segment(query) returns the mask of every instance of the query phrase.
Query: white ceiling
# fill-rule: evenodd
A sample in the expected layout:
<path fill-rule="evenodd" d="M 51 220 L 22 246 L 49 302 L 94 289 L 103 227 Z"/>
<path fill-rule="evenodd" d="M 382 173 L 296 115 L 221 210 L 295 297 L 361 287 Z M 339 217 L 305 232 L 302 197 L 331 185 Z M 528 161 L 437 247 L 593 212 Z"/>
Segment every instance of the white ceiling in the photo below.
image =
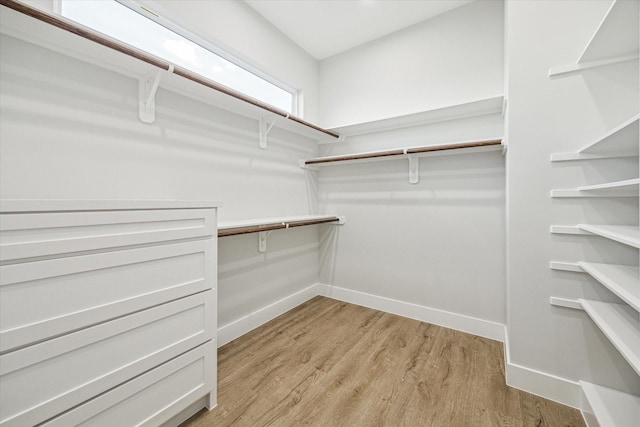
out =
<path fill-rule="evenodd" d="M 469 3 L 474 0 L 261 0 L 246 0 L 244 1 L 303 49 L 316 59 L 321 60 L 418 23 Z"/>

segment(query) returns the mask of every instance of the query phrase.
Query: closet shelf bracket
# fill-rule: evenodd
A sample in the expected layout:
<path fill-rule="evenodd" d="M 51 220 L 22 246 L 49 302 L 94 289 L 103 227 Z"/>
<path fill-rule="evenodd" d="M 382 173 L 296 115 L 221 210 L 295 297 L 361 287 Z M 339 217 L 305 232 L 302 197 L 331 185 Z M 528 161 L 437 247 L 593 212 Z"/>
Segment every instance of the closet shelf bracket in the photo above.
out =
<path fill-rule="evenodd" d="M 278 116 L 275 116 L 269 124 L 266 117 L 261 117 L 259 121 L 259 147 L 264 150 L 267 150 L 267 145 L 268 135 L 272 129 L 278 119 Z M 285 118 L 289 118 L 288 114 Z"/>
<path fill-rule="evenodd" d="M 139 79 L 139 117 L 142 122 L 147 123 L 153 123 L 155 120 L 155 98 L 160 82 L 163 71 L 173 72 L 174 67 L 171 63 L 167 71 L 162 69 L 158 70 L 155 76 L 151 75 Z"/>
<path fill-rule="evenodd" d="M 419 181 L 419 157 L 415 154 L 407 154 L 407 150 L 405 148 L 405 154 L 409 161 L 409 184 L 417 184 Z"/>
<path fill-rule="evenodd" d="M 267 240 L 270 235 L 273 231 L 274 230 L 269 230 L 267 231 L 262 231 L 258 233 L 258 251 L 261 253 L 265 253 L 267 249 Z"/>

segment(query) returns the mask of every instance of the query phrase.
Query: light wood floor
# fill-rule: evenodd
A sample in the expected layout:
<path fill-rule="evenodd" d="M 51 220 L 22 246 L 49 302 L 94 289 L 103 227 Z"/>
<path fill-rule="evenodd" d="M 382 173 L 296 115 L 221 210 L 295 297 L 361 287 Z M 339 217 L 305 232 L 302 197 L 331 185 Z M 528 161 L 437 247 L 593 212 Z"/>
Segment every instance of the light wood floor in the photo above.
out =
<path fill-rule="evenodd" d="M 578 411 L 506 386 L 501 343 L 433 325 L 322 297 L 317 297 L 219 349 L 218 408 L 199 413 L 186 422 L 185 426 L 395 426 L 585 426 Z"/>

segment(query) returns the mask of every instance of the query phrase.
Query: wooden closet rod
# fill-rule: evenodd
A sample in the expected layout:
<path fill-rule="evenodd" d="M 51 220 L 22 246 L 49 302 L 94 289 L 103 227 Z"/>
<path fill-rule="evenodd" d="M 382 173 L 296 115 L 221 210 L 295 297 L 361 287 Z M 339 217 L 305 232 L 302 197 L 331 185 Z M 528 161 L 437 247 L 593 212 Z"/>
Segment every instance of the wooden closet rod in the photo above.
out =
<path fill-rule="evenodd" d="M 302 220 L 269 224 L 253 225 L 222 230 L 218 230 L 218 237 L 223 237 L 260 232 L 282 229 L 313 225 L 336 222 L 340 221 L 340 218 L 336 217 L 332 217 L 330 218 Z"/>
<path fill-rule="evenodd" d="M 104 36 L 97 32 L 63 19 L 47 12 L 37 9 L 15 0 L 0 0 L 1 5 L 46 23 L 117 51 L 167 71 L 171 69 L 171 63 L 123 43 Z M 338 134 L 291 115 L 285 111 L 260 101 L 180 67 L 174 65 L 173 73 L 194 82 L 260 108 L 277 115 L 318 131 L 335 138 L 339 138 Z"/>
<path fill-rule="evenodd" d="M 308 160 L 304 162 L 307 165 L 319 164 L 344 161 L 367 159 L 394 156 L 416 154 L 447 150 L 452 150 L 470 148 L 499 145 L 503 142 L 500 140 L 490 140 L 488 141 L 483 141 L 448 144 L 433 146 L 416 147 L 404 149 L 398 149 L 394 150 L 364 153 L 350 155 L 326 157 Z"/>

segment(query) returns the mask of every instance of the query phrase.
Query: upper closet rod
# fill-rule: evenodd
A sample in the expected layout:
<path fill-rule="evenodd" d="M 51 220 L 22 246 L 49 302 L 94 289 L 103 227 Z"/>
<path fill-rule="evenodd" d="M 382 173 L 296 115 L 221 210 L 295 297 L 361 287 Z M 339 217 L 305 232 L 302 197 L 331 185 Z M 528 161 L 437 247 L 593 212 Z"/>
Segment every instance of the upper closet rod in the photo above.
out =
<path fill-rule="evenodd" d="M 346 161 L 395 156 L 416 154 L 439 151 L 491 146 L 500 145 L 503 140 L 497 140 L 479 141 L 471 142 L 448 144 L 430 146 L 416 147 L 386 151 L 371 152 L 340 156 L 335 156 L 311 159 L 304 162 L 305 165 L 321 164 L 326 163 Z"/>
<path fill-rule="evenodd" d="M 77 25 L 46 12 L 32 7 L 15 0 L 0 0 L 0 4 L 7 7 L 46 23 L 117 51 L 162 69 L 169 71 L 173 68 L 173 73 L 184 78 L 265 110 L 269 112 L 290 120 L 335 138 L 340 138 L 337 133 L 320 127 L 295 116 L 291 116 L 288 112 L 279 109 L 205 78 L 168 62 L 127 45 L 104 36 L 83 26 Z"/>

